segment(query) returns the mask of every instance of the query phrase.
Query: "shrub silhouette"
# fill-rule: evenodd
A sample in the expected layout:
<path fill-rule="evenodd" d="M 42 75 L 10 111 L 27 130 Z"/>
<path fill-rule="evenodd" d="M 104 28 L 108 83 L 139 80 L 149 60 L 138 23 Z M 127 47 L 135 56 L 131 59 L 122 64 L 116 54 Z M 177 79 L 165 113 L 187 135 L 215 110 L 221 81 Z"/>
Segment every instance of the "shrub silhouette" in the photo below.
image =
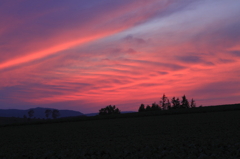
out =
<path fill-rule="evenodd" d="M 101 108 L 99 111 L 99 115 L 103 115 L 114 114 L 120 114 L 120 110 L 117 108 L 116 107 L 114 104 L 113 106 L 111 105 L 107 106 L 105 108 Z"/>

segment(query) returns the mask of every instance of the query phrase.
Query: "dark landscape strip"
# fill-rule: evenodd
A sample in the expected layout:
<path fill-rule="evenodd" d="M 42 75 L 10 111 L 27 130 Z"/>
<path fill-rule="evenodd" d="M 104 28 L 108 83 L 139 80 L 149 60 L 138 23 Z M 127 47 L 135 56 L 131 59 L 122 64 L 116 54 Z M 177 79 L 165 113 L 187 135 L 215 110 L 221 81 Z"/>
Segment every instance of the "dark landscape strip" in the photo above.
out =
<path fill-rule="evenodd" d="M 99 115 L 87 117 L 87 116 L 74 117 L 70 117 L 55 119 L 46 119 L 39 121 L 31 121 L 19 122 L 8 124 L 4 124 L 0 126 L 0 127 L 19 126 L 30 125 L 49 124 L 59 123 L 68 122 L 90 121 L 95 120 L 107 120 L 112 119 L 131 118 L 146 117 L 153 116 L 172 115 L 190 114 L 199 113 L 208 113 L 215 112 L 234 111 L 239 111 L 240 109 L 240 104 L 230 104 L 228 105 L 208 106 L 192 108 L 173 109 L 169 110 L 154 111 L 144 112 L 138 112 L 121 114 L 107 115 Z"/>

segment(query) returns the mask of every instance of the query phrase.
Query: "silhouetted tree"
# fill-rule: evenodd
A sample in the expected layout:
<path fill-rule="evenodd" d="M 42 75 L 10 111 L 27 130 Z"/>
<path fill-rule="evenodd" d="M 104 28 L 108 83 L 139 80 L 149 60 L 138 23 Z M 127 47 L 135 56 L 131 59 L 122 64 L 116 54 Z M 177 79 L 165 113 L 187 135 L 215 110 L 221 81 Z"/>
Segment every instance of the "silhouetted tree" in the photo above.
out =
<path fill-rule="evenodd" d="M 180 107 L 180 102 L 178 97 L 177 100 L 174 96 L 172 99 L 172 104 L 173 104 L 172 108 L 175 109 L 181 108 Z"/>
<path fill-rule="evenodd" d="M 181 106 L 181 108 L 189 108 L 189 103 L 185 95 L 182 97 Z"/>
<path fill-rule="evenodd" d="M 162 109 L 162 110 L 166 110 L 167 109 L 167 105 L 166 102 L 167 104 L 167 99 L 168 99 L 164 93 L 160 101 L 160 105 Z"/>
<path fill-rule="evenodd" d="M 175 97 L 173 97 L 171 103 L 172 101 L 172 108 L 176 109 L 177 107 L 176 101 Z"/>
<path fill-rule="evenodd" d="M 34 114 L 34 110 L 32 109 L 31 108 L 28 112 L 29 118 L 32 118 Z"/>
<path fill-rule="evenodd" d="M 146 110 L 147 111 L 151 111 L 151 109 L 152 111 L 151 106 L 147 105 Z"/>
<path fill-rule="evenodd" d="M 116 108 L 114 114 L 120 114 L 120 112 L 119 108 Z"/>
<path fill-rule="evenodd" d="M 55 119 L 60 116 L 60 114 L 59 110 L 55 109 L 52 111 L 52 118 Z"/>
<path fill-rule="evenodd" d="M 99 115 L 106 115 L 107 113 L 106 108 L 101 108 L 99 111 Z"/>
<path fill-rule="evenodd" d="M 105 108 L 101 108 L 99 111 L 99 115 L 116 114 L 120 114 L 120 110 L 117 108 L 116 107 L 114 104 L 113 106 L 111 105 L 107 106 Z"/>
<path fill-rule="evenodd" d="M 139 108 L 138 112 L 144 112 L 145 110 L 145 105 L 143 104 L 141 104 Z"/>
<path fill-rule="evenodd" d="M 171 101 L 170 103 L 169 99 L 167 99 L 167 103 L 166 103 L 168 111 L 169 110 L 171 109 Z"/>
<path fill-rule="evenodd" d="M 191 104 L 191 108 L 197 107 L 196 106 L 195 99 L 194 101 L 192 97 Z"/>
<path fill-rule="evenodd" d="M 52 113 L 52 110 L 48 109 L 45 110 L 45 115 L 48 120 L 48 116 L 49 118 Z"/>
<path fill-rule="evenodd" d="M 158 104 L 156 104 L 155 102 L 153 103 L 152 104 L 151 110 L 154 111 L 161 110 L 161 109 Z"/>
<path fill-rule="evenodd" d="M 177 108 L 180 108 L 180 101 L 178 97 L 176 100 Z"/>
<path fill-rule="evenodd" d="M 163 96 L 162 95 L 160 102 L 159 100 L 160 106 L 154 102 L 153 104 L 152 102 L 152 106 L 147 105 L 146 109 L 144 105 L 145 104 L 141 104 L 139 108 L 138 112 L 150 111 L 165 110 L 175 109 L 184 108 L 188 108 L 192 107 L 190 108 L 196 107 L 196 104 L 194 100 L 192 98 L 191 105 L 189 103 L 185 95 L 183 96 L 182 97 L 182 101 L 180 102 L 179 98 L 177 98 L 173 97 L 171 101 L 168 98 L 164 93 Z"/>

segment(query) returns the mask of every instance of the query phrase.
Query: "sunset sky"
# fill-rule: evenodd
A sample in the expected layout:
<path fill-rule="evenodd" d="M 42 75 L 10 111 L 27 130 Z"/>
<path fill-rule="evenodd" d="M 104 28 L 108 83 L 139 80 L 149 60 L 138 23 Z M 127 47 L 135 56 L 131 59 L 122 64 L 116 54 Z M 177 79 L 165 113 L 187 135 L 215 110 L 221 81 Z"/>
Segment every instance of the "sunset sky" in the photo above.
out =
<path fill-rule="evenodd" d="M 37 1 L 27 0 L 1 0 L 0 5 L 0 109 L 25 109 L 37 107 L 45 107 L 76 110 L 85 113 L 98 112 L 99 109 L 111 104 L 116 106 L 122 111 L 137 111 L 141 103 L 147 104 L 158 103 L 164 92 L 168 98 L 179 97 L 185 94 L 188 99 L 195 98 L 197 106 L 236 103 L 240 103 L 240 0 L 114 0 L 41 0 Z"/>

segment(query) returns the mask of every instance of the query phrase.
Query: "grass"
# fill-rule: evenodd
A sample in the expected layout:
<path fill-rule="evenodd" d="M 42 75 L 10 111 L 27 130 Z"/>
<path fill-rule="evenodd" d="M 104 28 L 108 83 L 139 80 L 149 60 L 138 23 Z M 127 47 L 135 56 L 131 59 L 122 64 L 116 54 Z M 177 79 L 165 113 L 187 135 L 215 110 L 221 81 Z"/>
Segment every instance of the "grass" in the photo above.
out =
<path fill-rule="evenodd" d="M 107 117 L 103 120 L 98 120 L 95 118 L 90 118 L 93 120 L 86 120 L 71 122 L 67 121 L 63 122 L 49 124 L 45 123 L 39 124 L 0 127 L 0 142 L 1 146 L 0 153 L 0 158 L 78 158 L 167 158 L 232 158 L 240 158 L 240 109 L 233 111 L 229 111 L 198 113 L 167 115 L 143 115 L 123 118 L 118 116 L 113 118 Z"/>

